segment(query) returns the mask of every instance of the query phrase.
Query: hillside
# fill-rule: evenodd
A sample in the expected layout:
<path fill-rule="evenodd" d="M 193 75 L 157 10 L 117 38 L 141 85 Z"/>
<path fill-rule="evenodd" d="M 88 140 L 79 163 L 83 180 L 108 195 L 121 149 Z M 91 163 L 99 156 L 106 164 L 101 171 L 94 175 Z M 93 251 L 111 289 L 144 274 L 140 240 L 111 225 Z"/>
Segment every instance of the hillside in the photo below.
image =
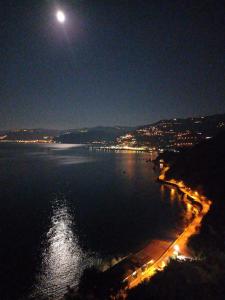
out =
<path fill-rule="evenodd" d="M 120 126 L 112 127 L 108 127 L 98 126 L 100 127 L 86 128 L 74 130 L 70 130 L 67 132 L 55 138 L 56 143 L 57 142 L 64 143 L 75 143 L 79 144 L 86 143 L 111 143 L 115 141 L 115 139 L 121 135 L 125 134 L 131 130 L 133 130 L 133 128 L 129 127 L 118 127 Z"/>
<path fill-rule="evenodd" d="M 146 146 L 166 149 L 171 150 L 181 147 L 190 147 L 198 143 L 203 140 L 216 135 L 219 132 L 225 128 L 225 114 L 219 114 L 221 115 L 216 115 L 201 117 L 196 117 L 188 118 L 184 119 L 180 118 L 165 120 L 161 120 L 158 122 L 152 124 L 140 126 L 135 130 L 129 133 L 124 136 L 120 136 L 117 140 L 118 144 L 122 144 L 140 146 L 144 145 Z"/>

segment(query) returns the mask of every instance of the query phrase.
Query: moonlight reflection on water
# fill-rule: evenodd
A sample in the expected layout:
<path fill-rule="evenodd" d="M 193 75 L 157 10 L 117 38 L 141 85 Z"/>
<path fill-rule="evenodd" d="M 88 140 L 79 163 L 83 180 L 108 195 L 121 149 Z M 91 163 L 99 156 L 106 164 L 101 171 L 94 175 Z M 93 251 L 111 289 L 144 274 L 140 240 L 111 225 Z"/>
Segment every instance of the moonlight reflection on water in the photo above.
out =
<path fill-rule="evenodd" d="M 67 286 L 76 286 L 78 283 L 83 270 L 87 265 L 91 264 L 91 260 L 83 252 L 79 245 L 78 240 L 72 229 L 73 224 L 73 220 L 68 208 L 65 203 L 65 200 L 61 205 L 58 200 L 55 207 L 53 210 L 53 214 L 51 220 L 51 226 L 47 233 L 46 237 L 43 243 L 42 265 L 41 270 L 36 287 L 35 298 L 40 299 L 41 297 L 51 299 L 59 299 L 63 296 L 67 289 Z"/>

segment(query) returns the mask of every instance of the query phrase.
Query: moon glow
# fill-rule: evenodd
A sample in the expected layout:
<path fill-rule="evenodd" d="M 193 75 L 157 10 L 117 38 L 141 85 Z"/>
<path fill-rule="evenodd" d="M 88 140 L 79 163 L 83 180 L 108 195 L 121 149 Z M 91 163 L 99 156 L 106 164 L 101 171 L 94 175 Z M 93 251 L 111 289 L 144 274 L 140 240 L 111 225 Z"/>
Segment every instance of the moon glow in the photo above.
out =
<path fill-rule="evenodd" d="M 63 23 L 64 23 L 66 19 L 65 15 L 63 11 L 59 10 L 58 12 L 57 10 L 56 17 L 58 21 L 58 22 Z"/>

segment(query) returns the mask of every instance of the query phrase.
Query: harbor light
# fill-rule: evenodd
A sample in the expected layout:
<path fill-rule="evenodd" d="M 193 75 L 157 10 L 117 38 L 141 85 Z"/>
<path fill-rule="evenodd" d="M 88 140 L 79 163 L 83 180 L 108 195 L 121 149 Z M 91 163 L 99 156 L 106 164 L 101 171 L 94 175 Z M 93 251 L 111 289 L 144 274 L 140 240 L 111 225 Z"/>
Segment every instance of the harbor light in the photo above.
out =
<path fill-rule="evenodd" d="M 180 250 L 180 248 L 178 244 L 177 243 L 174 247 L 174 250 L 177 252 L 181 251 Z"/>

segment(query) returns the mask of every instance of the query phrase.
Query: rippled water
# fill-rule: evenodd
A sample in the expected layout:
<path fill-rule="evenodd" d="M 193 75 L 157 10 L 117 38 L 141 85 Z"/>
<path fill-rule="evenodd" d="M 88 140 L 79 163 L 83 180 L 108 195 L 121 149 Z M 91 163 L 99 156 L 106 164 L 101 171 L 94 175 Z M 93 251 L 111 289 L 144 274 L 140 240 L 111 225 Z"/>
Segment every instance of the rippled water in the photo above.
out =
<path fill-rule="evenodd" d="M 43 241 L 43 248 L 41 269 L 40 274 L 37 278 L 37 282 L 32 296 L 39 299 L 43 296 L 52 299 L 60 298 L 66 291 L 66 286 L 73 286 L 77 285 L 82 272 L 85 267 L 91 264 L 91 260 L 85 255 L 80 247 L 78 238 L 73 231 L 72 226 L 74 221 L 72 216 L 69 211 L 65 200 L 63 201 L 56 199 L 55 202 L 52 214 L 50 227 Z"/>
<path fill-rule="evenodd" d="M 141 153 L 114 153 L 92 152 L 74 145 L 30 145 L 0 144 L 0 234 L 1 238 L 0 275 L 0 299 L 6 300 L 23 299 L 60 299 L 65 292 L 68 285 L 76 286 L 83 271 L 87 266 L 101 263 L 105 265 L 138 249 L 152 238 L 169 238 L 174 231 L 182 222 L 182 216 L 185 209 L 176 192 L 159 185 L 155 180 L 156 175 L 150 163 L 145 163 L 150 155 Z"/>

